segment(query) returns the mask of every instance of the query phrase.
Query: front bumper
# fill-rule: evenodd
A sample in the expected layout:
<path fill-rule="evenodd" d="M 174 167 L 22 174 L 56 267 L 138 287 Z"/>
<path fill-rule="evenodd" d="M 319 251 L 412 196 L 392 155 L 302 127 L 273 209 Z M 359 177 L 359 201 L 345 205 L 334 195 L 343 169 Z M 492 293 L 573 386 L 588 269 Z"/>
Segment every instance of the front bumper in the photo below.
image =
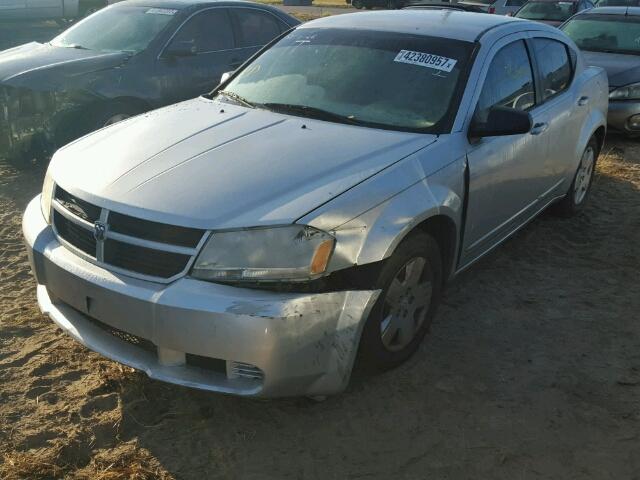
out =
<path fill-rule="evenodd" d="M 325 395 L 339 392 L 347 386 L 356 354 L 363 325 L 378 295 L 379 291 L 349 291 L 315 294 L 282 293 L 246 289 L 206 282 L 184 277 L 168 285 L 139 280 L 107 271 L 76 256 L 59 243 L 40 212 L 38 196 L 27 207 L 23 220 L 23 231 L 32 268 L 38 283 L 38 302 L 42 311 L 71 336 L 89 348 L 107 357 L 145 372 L 152 378 L 195 388 L 233 394 L 268 397 L 302 395 Z M 209 363 L 227 367 L 211 369 Z"/>
<path fill-rule="evenodd" d="M 617 131 L 627 134 L 640 134 L 640 120 L 640 101 L 609 101 L 608 120 L 608 124 Z M 635 115 L 635 128 L 632 119 Z"/>

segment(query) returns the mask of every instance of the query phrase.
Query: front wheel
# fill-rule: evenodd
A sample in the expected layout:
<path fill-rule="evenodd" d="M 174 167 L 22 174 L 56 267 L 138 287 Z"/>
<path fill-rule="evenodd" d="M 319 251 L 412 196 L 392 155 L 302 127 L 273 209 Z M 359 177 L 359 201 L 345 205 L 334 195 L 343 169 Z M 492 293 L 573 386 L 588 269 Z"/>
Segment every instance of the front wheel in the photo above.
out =
<path fill-rule="evenodd" d="M 141 113 L 138 107 L 121 101 L 118 101 L 102 105 L 90 111 L 87 120 L 87 125 L 92 125 L 92 130 L 96 130 L 113 125 L 138 114 Z"/>
<path fill-rule="evenodd" d="M 582 209 L 586 202 L 590 191 L 594 176 L 599 150 L 599 146 L 595 137 L 591 137 L 583 153 L 572 183 L 565 197 L 554 206 L 554 212 L 563 217 L 570 217 L 576 214 Z"/>
<path fill-rule="evenodd" d="M 377 279 L 376 286 L 381 289 L 381 293 L 368 318 L 363 331 L 359 353 L 359 363 L 366 369 L 382 370 L 395 367 L 406 360 L 413 354 L 428 331 L 440 300 L 442 288 L 442 263 L 438 244 L 431 236 L 424 233 L 418 233 L 410 236 L 399 245 L 393 255 L 386 262 Z"/>

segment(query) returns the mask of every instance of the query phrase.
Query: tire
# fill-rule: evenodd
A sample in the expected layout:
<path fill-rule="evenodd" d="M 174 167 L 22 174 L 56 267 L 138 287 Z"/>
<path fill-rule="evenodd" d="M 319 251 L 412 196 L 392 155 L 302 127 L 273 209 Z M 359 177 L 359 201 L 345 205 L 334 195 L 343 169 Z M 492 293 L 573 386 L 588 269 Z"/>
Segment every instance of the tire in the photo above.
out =
<path fill-rule="evenodd" d="M 358 356 L 358 367 L 368 371 L 376 371 L 394 368 L 408 359 L 416 350 L 429 329 L 441 298 L 443 282 L 442 273 L 442 261 L 438 244 L 430 235 L 423 233 L 409 235 L 397 248 L 393 255 L 385 262 L 376 282 L 376 287 L 382 291 L 365 324 L 361 338 Z M 419 284 L 410 287 L 411 272 L 416 266 L 417 259 L 423 260 L 422 269 Z M 429 290 L 419 285 L 429 282 Z M 423 303 L 421 310 L 415 308 Z M 401 281 L 404 276 L 405 287 Z M 400 299 L 393 301 L 400 294 Z"/>
<path fill-rule="evenodd" d="M 592 185 L 599 152 L 599 147 L 596 137 L 591 137 L 584 151 L 570 187 L 564 198 L 554 205 L 552 211 L 557 215 L 565 218 L 569 218 L 575 215 L 583 208 L 587 201 Z M 589 178 L 584 178 L 586 174 Z"/>
<path fill-rule="evenodd" d="M 353 0 L 352 2 L 352 6 L 357 9 L 362 9 L 363 7 L 362 0 Z"/>

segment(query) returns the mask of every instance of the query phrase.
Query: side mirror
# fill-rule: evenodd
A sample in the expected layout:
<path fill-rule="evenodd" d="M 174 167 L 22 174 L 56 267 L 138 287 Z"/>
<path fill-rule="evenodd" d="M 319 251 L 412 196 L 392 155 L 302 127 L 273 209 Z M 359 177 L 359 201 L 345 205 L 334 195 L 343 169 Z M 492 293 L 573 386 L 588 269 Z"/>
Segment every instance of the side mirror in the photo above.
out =
<path fill-rule="evenodd" d="M 532 127 L 532 120 L 530 114 L 527 112 L 507 107 L 492 107 L 489 112 L 488 117 L 486 122 L 479 122 L 473 120 L 469 129 L 469 138 L 475 138 L 498 136 L 504 136 L 528 133 Z"/>
<path fill-rule="evenodd" d="M 230 71 L 222 74 L 220 82 L 221 84 L 224 83 L 233 75 L 234 71 Z"/>
<path fill-rule="evenodd" d="M 195 42 L 193 41 L 177 41 L 170 44 L 165 51 L 164 54 L 167 57 L 183 57 L 192 56 L 196 54 Z"/>

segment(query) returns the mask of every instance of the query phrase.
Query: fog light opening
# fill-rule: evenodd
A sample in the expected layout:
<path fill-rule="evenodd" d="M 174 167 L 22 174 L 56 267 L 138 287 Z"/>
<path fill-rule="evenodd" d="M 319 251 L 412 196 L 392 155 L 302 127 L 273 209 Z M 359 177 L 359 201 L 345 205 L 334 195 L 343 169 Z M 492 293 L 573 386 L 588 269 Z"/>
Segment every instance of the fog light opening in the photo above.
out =
<path fill-rule="evenodd" d="M 627 120 L 627 125 L 629 129 L 634 130 L 640 130 L 640 114 L 636 114 L 632 116 Z"/>
<path fill-rule="evenodd" d="M 264 374 L 260 368 L 254 365 L 246 363 L 233 361 L 227 361 L 227 378 L 231 380 L 232 379 L 245 379 L 257 381 L 262 381 L 264 377 Z"/>

